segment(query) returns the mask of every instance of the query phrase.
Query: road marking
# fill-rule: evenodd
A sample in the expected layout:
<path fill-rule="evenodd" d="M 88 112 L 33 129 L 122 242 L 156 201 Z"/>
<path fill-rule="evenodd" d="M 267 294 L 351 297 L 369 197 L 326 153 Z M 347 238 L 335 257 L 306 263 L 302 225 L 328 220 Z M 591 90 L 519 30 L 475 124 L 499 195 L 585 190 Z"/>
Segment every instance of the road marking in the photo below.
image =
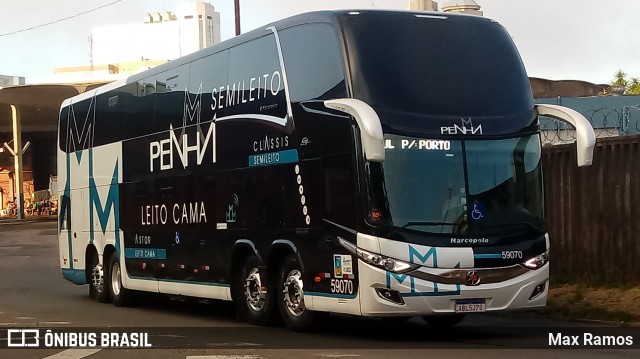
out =
<path fill-rule="evenodd" d="M 102 349 L 68 349 L 56 354 L 43 358 L 41 359 L 80 359 L 91 355 L 97 353 Z"/>
<path fill-rule="evenodd" d="M 156 335 L 153 335 L 159 337 L 178 338 L 185 338 L 187 337 L 182 335 L 166 334 L 160 334 Z"/>
<path fill-rule="evenodd" d="M 21 316 L 16 318 L 19 320 L 33 320 L 36 318 L 24 316 Z"/>
<path fill-rule="evenodd" d="M 318 353 L 312 355 L 321 357 L 330 358 L 337 358 L 354 357 L 358 357 L 362 356 L 357 354 L 337 353 Z"/>
<path fill-rule="evenodd" d="M 258 355 L 235 355 L 231 354 L 233 355 L 218 355 L 196 356 L 187 356 L 186 359 L 266 359 L 266 357 Z"/>
<path fill-rule="evenodd" d="M 0 323 L 0 326 L 13 326 L 19 324 L 15 322 L 3 322 L 5 323 Z"/>
<path fill-rule="evenodd" d="M 40 322 L 41 325 L 70 325 L 71 323 L 72 322 L 62 321 L 46 321 L 44 322 Z"/>
<path fill-rule="evenodd" d="M 223 347 L 239 347 L 254 346 L 258 346 L 262 345 L 257 343 L 241 342 L 226 343 L 224 342 L 216 342 L 214 343 L 207 343 L 206 345 L 210 346 Z"/>

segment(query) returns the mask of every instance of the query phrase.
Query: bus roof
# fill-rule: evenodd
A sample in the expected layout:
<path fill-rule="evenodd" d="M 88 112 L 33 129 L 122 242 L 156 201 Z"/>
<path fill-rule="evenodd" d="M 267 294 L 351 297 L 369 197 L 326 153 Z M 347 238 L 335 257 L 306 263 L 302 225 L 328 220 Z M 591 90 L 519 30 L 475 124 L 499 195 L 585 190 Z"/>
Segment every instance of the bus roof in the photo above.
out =
<path fill-rule="evenodd" d="M 388 17 L 393 20 L 403 16 L 414 16 L 438 19 L 445 18 L 468 22 L 481 22 L 494 20 L 481 17 L 457 14 L 434 12 L 391 10 L 352 9 L 354 10 L 327 10 L 310 12 L 296 15 L 261 26 L 255 29 L 212 46 L 184 56 L 153 68 L 105 85 L 98 88 L 73 97 L 73 101 L 78 101 L 98 95 L 148 77 L 193 61 L 200 58 L 226 50 L 240 44 L 254 39 L 263 36 L 266 28 L 273 27 L 279 30 L 293 26 L 310 23 L 325 22 L 340 28 L 344 23 L 343 19 L 354 16 L 365 16 Z M 69 98 L 63 102 L 62 107 L 69 105 Z"/>

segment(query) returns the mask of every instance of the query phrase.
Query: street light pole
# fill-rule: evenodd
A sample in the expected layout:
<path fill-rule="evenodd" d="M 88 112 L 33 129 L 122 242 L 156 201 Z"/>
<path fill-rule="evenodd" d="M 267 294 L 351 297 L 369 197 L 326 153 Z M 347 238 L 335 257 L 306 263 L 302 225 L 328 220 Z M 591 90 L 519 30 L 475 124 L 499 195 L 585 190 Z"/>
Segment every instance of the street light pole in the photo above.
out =
<path fill-rule="evenodd" d="M 235 24 L 236 36 L 240 35 L 241 32 L 240 27 L 240 0 L 234 0 L 235 12 Z"/>

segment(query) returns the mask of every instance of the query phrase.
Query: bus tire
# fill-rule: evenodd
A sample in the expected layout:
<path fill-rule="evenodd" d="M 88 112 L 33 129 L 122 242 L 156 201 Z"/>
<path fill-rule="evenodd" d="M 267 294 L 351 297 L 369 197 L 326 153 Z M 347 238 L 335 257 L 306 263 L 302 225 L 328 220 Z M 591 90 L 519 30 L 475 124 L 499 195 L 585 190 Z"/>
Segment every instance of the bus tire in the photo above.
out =
<path fill-rule="evenodd" d="M 104 265 L 100 265 L 98 254 L 94 253 L 91 260 L 89 288 L 89 297 L 101 303 L 105 303 L 109 302 L 109 291 L 105 281 L 105 274 Z"/>
<path fill-rule="evenodd" d="M 446 315 L 424 316 L 422 317 L 425 322 L 430 326 L 443 328 L 446 327 L 452 327 L 458 324 L 465 318 L 465 314 L 449 314 L 451 315 Z"/>
<path fill-rule="evenodd" d="M 300 265 L 295 254 L 290 254 L 282 263 L 279 277 L 277 294 L 280 312 L 284 323 L 290 329 L 294 331 L 307 331 L 313 327 L 316 321 L 318 314 L 306 308 L 304 301 L 304 287 L 303 278 Z"/>
<path fill-rule="evenodd" d="M 111 301 L 115 306 L 122 307 L 128 306 L 130 303 L 131 295 L 130 291 L 123 286 L 122 281 L 122 274 L 121 267 L 119 261 L 118 255 L 114 252 L 111 256 L 109 268 L 109 290 L 111 298 Z"/>
<path fill-rule="evenodd" d="M 235 283 L 237 304 L 236 305 L 240 318 L 247 321 L 252 324 L 261 326 L 272 324 L 276 315 L 274 315 L 274 302 L 275 298 L 272 286 L 268 284 L 268 280 L 262 276 L 259 270 L 259 263 L 258 258 L 254 255 L 249 255 L 243 262 L 240 275 L 237 283 Z"/>

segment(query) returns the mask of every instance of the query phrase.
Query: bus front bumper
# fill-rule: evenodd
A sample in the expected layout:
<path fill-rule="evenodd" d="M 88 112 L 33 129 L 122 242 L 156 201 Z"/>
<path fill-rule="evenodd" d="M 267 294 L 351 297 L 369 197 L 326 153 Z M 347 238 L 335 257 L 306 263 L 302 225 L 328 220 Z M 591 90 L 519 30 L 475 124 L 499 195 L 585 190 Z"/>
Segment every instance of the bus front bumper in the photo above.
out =
<path fill-rule="evenodd" d="M 545 306 L 548 292 L 549 263 L 536 270 L 530 270 L 516 277 L 496 283 L 475 285 L 445 284 L 431 282 L 406 274 L 400 275 L 391 273 L 358 260 L 359 278 L 360 278 L 359 289 L 361 310 L 362 316 L 395 316 L 453 314 L 465 310 L 493 312 Z M 473 303 L 478 305 L 464 306 L 465 303 Z"/>

